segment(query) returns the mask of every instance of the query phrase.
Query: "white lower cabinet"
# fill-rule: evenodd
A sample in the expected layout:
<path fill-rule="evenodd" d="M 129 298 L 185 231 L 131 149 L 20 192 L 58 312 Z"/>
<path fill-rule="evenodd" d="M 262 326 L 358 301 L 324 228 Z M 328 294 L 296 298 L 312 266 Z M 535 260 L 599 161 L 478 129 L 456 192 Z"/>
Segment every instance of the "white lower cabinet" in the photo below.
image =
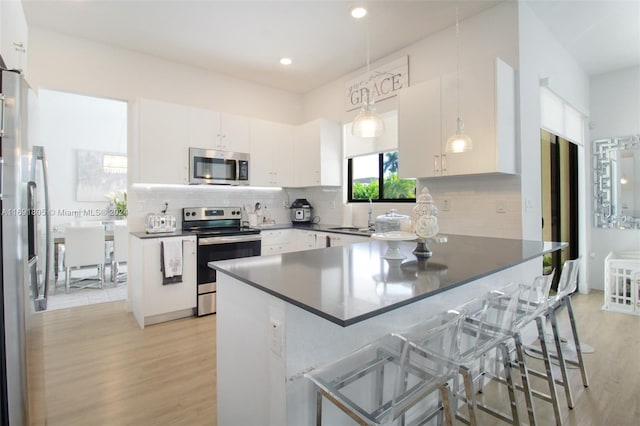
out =
<path fill-rule="evenodd" d="M 195 236 L 178 236 L 180 237 L 139 238 L 131 237 L 131 258 L 128 267 L 129 283 L 132 287 L 132 304 L 134 316 L 141 327 L 157 323 L 193 315 L 197 303 L 196 258 L 197 242 Z M 182 257 L 183 269 L 182 282 L 173 284 L 163 284 L 163 274 L 161 270 L 161 244 L 162 240 L 171 241 L 178 241 L 182 243 Z"/>
<path fill-rule="evenodd" d="M 268 255 L 286 253 L 286 252 L 295 251 L 292 241 L 292 235 L 294 231 L 290 229 L 283 229 L 279 230 L 265 230 L 261 231 L 261 255 Z"/>

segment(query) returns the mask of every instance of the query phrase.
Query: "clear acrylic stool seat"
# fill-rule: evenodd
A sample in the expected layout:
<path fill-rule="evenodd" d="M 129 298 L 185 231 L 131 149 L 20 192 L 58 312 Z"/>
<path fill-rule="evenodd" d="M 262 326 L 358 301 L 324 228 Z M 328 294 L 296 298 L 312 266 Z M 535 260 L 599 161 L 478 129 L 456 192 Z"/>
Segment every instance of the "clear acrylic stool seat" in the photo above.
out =
<path fill-rule="evenodd" d="M 522 288 L 516 285 L 511 285 L 498 291 L 492 291 L 483 297 L 472 301 L 456 309 L 467 313 L 466 318 L 463 324 L 460 342 L 460 357 L 453 361 L 459 365 L 459 372 L 463 380 L 463 392 L 456 379 L 453 390 L 456 407 L 456 417 L 462 422 L 473 425 L 479 424 L 477 413 L 480 410 L 510 424 L 519 425 L 520 421 L 515 393 L 515 385 L 512 378 L 511 365 L 507 343 L 512 336 L 511 332 L 516 316 L 518 303 Z M 501 361 L 500 369 L 505 378 L 500 377 L 500 382 L 507 384 L 510 414 L 503 412 L 480 401 L 477 395 L 483 391 L 485 377 L 498 378 L 498 374 L 491 374 L 486 368 L 486 358 L 494 351 L 498 352 L 496 359 Z M 458 399 L 462 400 L 466 405 L 468 413 L 468 419 L 458 410 Z"/>
<path fill-rule="evenodd" d="M 400 420 L 402 424 L 421 424 L 437 416 L 439 423 L 444 419 L 447 425 L 452 425 L 453 417 L 450 407 L 450 394 L 448 383 L 456 374 L 456 366 L 446 361 L 448 357 L 456 357 L 457 347 L 456 343 L 463 317 L 458 313 L 443 313 L 414 326 L 408 332 L 400 334 L 393 333 L 371 343 L 341 359 L 307 373 L 305 377 L 314 383 L 316 390 L 316 424 L 321 426 L 323 415 L 322 401 L 326 398 L 357 423 L 363 425 L 381 425 Z M 432 356 L 424 351 L 413 340 L 419 338 L 420 344 L 438 346 L 442 356 Z"/>

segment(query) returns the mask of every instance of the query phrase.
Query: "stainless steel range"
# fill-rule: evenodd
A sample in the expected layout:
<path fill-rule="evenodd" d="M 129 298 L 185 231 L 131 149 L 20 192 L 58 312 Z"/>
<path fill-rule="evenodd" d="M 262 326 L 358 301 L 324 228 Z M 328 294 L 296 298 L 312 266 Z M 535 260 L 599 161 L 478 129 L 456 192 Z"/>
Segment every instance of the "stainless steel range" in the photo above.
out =
<path fill-rule="evenodd" d="M 242 227 L 241 222 L 242 216 L 240 207 L 198 207 L 196 208 L 183 208 L 183 231 L 196 233 L 198 242 L 197 257 L 197 315 L 201 316 L 216 313 L 216 271 L 207 266 L 208 262 L 254 256 L 259 256 L 261 252 L 261 241 L 260 230 Z"/>

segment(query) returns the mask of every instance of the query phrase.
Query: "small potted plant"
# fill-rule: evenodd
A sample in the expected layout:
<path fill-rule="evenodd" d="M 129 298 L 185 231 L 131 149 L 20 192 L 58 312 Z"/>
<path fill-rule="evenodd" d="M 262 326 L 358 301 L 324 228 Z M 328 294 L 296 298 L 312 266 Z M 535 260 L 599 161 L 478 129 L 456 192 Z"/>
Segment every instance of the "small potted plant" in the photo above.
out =
<path fill-rule="evenodd" d="M 127 211 L 127 194 L 126 190 L 122 191 L 118 191 L 110 193 L 106 196 L 109 200 L 112 207 L 110 210 L 110 214 L 119 217 L 126 217 L 128 212 Z"/>

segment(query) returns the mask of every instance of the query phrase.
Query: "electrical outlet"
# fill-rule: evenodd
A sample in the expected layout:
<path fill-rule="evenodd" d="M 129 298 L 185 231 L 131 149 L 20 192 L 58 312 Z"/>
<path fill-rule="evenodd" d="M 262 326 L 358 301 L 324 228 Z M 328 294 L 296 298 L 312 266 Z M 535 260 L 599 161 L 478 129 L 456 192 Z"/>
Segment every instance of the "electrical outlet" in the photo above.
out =
<path fill-rule="evenodd" d="M 448 199 L 443 199 L 442 206 L 442 210 L 445 211 L 449 211 L 450 209 L 450 200 Z"/>
<path fill-rule="evenodd" d="M 282 201 L 284 202 L 282 204 L 283 208 L 287 209 L 285 208 L 289 208 L 289 202 L 287 201 Z"/>
<path fill-rule="evenodd" d="M 281 323 L 273 319 L 270 319 L 269 328 L 270 326 L 270 348 L 272 352 L 279 357 L 283 356 L 282 355 L 283 342 L 282 327 Z"/>
<path fill-rule="evenodd" d="M 506 202 L 503 200 L 497 200 L 496 203 L 496 212 L 499 213 L 506 213 Z"/>
<path fill-rule="evenodd" d="M 330 209 L 335 209 L 336 207 L 336 202 L 335 200 L 331 200 L 330 203 Z"/>

